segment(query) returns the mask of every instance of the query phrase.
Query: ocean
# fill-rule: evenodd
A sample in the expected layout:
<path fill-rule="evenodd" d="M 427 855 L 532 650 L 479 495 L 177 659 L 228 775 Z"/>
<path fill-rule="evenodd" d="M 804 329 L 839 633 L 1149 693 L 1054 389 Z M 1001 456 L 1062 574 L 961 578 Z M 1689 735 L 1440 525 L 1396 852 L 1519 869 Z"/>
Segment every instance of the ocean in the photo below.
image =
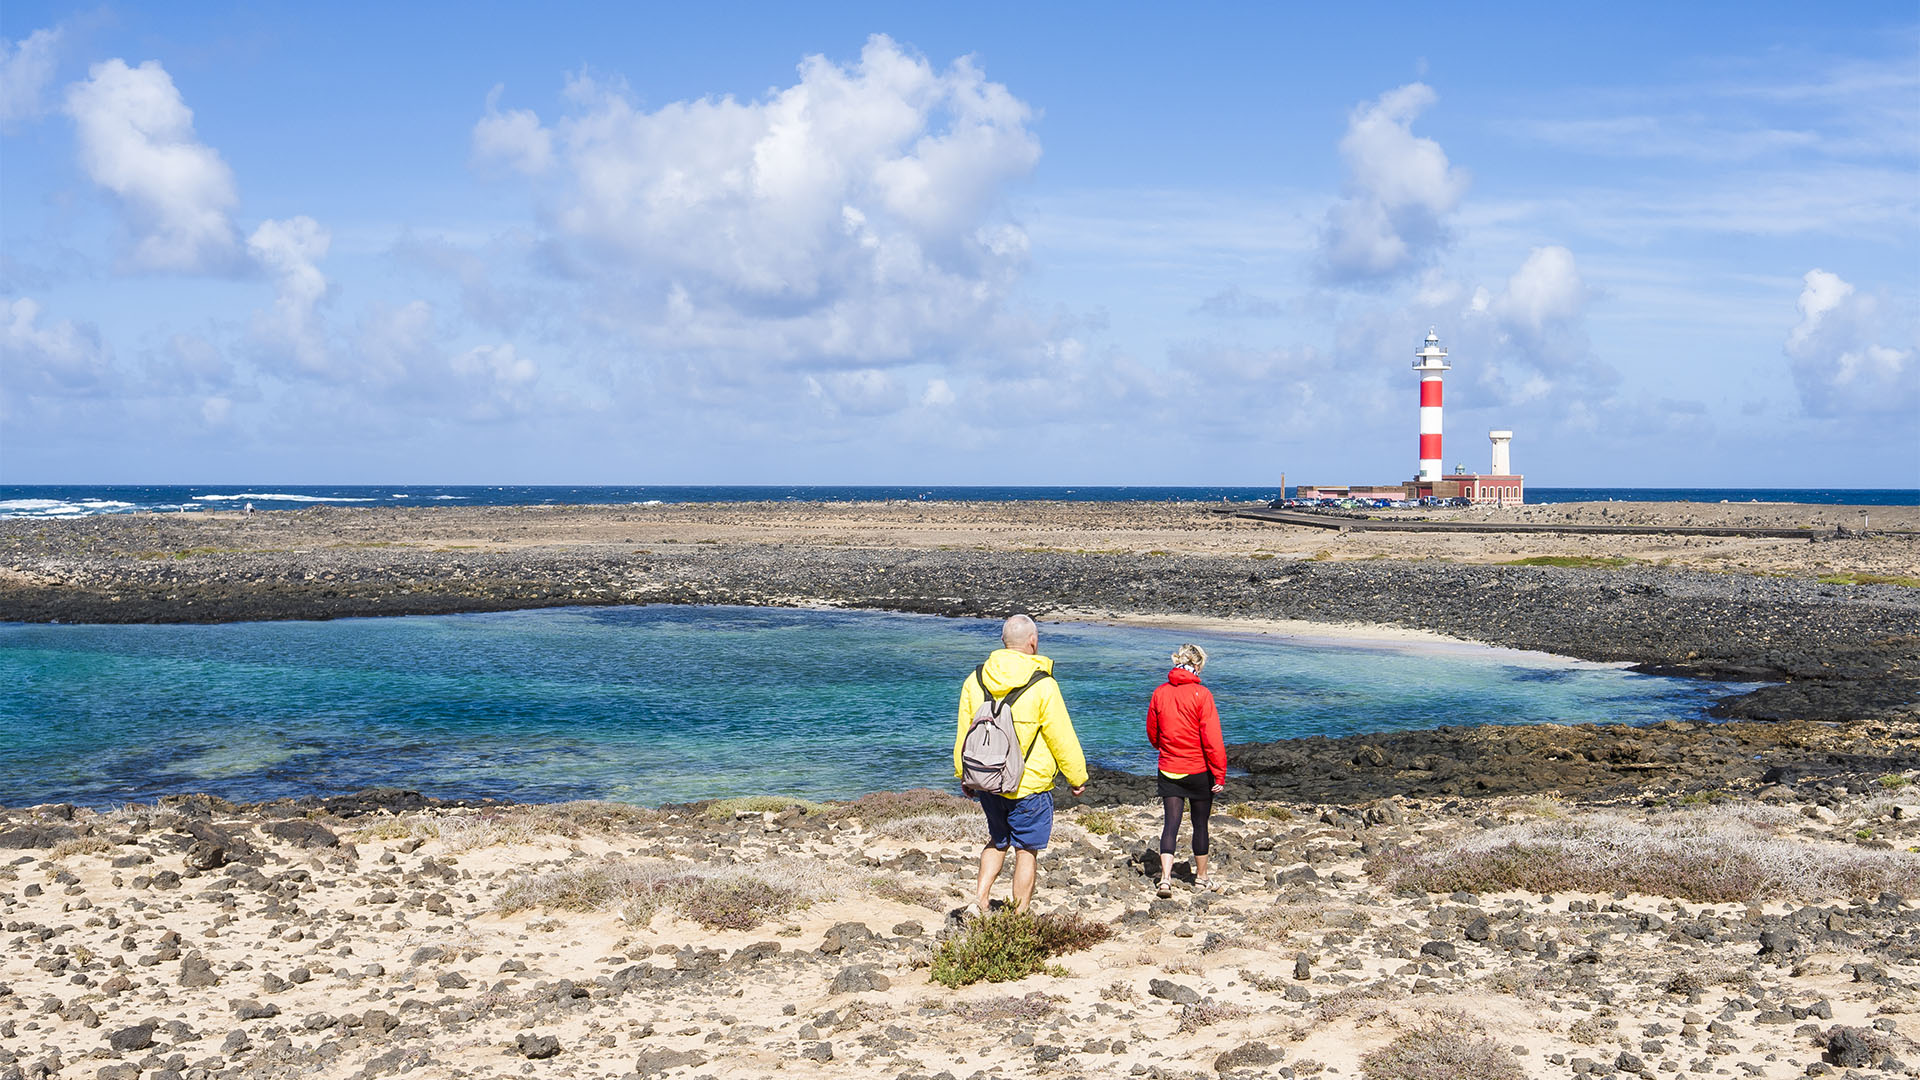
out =
<path fill-rule="evenodd" d="M 832 485 L 772 486 L 732 485 L 538 486 L 496 485 L 460 486 L 408 485 L 15 485 L 0 485 L 0 517 L 75 517 L 99 514 L 203 511 L 251 506 L 260 511 L 319 505 L 354 506 L 496 506 L 767 501 L 824 502 L 895 500 L 958 501 L 1014 501 L 1029 500 L 1169 502 L 1269 501 L 1280 496 L 1280 487 L 1067 486 L 878 486 Z M 1920 489 L 1578 488 L 1531 487 L 1527 492 L 1528 503 L 1595 501 L 1781 502 L 1852 505 L 1920 505 Z"/>
<path fill-rule="evenodd" d="M 726 607 L 644 606 L 223 625 L 0 625 L 0 806 L 64 800 L 102 808 L 171 793 L 208 792 L 237 800 L 344 793 L 372 785 L 529 801 L 599 798 L 650 804 L 753 793 L 848 799 L 873 790 L 950 786 L 960 680 L 997 645 L 997 622 L 892 613 Z M 1643 675 L 1614 666 L 1473 645 L 1300 638 L 1048 622 L 1041 632 L 1089 759 L 1112 769 L 1148 774 L 1155 760 L 1142 735 L 1145 704 L 1180 641 L 1203 643 L 1229 743 L 1479 724 L 1638 723 L 1702 717 L 1713 700 L 1749 687 Z"/>

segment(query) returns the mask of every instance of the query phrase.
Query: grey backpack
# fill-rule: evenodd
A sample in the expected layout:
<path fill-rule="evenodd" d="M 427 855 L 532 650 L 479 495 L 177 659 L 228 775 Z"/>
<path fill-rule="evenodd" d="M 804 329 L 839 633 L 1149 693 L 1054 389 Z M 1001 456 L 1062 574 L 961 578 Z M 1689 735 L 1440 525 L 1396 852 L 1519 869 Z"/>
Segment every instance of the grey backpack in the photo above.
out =
<path fill-rule="evenodd" d="M 969 791 L 1011 795 L 1019 788 L 1025 769 L 1025 757 L 1031 750 L 1031 744 L 1023 750 L 1019 744 L 1012 708 L 1024 692 L 1050 676 L 1048 672 L 1036 671 L 1026 684 L 1012 690 L 997 702 L 984 683 L 983 665 L 972 674 L 982 690 L 983 698 L 962 741 L 962 787 Z"/>

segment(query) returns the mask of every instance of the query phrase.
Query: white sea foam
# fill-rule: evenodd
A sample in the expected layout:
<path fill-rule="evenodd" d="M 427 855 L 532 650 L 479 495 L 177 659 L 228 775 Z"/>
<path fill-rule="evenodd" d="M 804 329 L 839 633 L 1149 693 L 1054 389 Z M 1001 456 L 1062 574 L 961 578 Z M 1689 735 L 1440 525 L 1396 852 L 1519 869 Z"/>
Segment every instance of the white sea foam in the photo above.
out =
<path fill-rule="evenodd" d="M 318 496 L 284 493 L 241 493 L 237 494 L 214 494 L 191 496 L 197 501 L 227 501 L 246 500 L 279 501 L 305 503 L 340 502 L 374 502 L 373 498 L 323 496 Z"/>
<path fill-rule="evenodd" d="M 134 509 L 136 504 L 121 501 L 93 499 L 72 500 L 42 499 L 15 499 L 11 500 L 0 500 L 0 517 L 71 517 L 116 512 Z"/>

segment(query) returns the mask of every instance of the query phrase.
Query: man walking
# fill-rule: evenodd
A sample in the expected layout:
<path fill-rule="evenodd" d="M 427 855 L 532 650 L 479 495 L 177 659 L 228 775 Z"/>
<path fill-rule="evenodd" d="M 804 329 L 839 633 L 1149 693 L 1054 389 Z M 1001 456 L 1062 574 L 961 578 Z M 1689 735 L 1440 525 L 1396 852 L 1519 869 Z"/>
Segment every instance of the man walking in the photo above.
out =
<path fill-rule="evenodd" d="M 1050 841 L 1053 816 L 1052 791 L 1056 774 L 1064 772 L 1076 797 L 1084 792 L 1088 779 L 1085 760 L 1052 670 L 1052 659 L 1038 654 L 1037 626 L 1029 616 L 1017 613 L 1003 623 L 1003 648 L 994 651 L 964 682 L 959 701 L 959 723 L 954 752 L 956 778 L 964 775 L 962 749 L 974 717 L 989 697 L 997 703 L 1018 692 L 1011 709 L 1017 744 L 1024 753 L 1024 770 L 1017 789 L 1008 796 L 980 790 L 968 793 L 979 801 L 987 821 L 989 838 L 981 854 L 976 901 L 980 913 L 989 911 L 991 888 L 1003 868 L 1008 848 L 1016 850 L 1012 890 L 1016 911 L 1027 911 L 1035 887 L 1038 855 Z"/>

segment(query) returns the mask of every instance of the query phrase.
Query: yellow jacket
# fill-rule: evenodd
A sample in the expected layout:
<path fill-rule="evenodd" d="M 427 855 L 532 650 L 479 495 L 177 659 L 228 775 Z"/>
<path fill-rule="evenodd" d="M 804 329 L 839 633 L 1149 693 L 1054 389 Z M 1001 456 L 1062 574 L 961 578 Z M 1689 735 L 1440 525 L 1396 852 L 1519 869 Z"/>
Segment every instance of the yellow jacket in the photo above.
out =
<path fill-rule="evenodd" d="M 1025 770 L 1020 786 L 1010 798 L 1019 798 L 1053 789 L 1056 773 L 1064 773 L 1072 786 L 1081 787 L 1088 781 L 1085 760 L 1056 679 L 1048 678 L 1022 694 L 1013 707 L 1015 731 L 1022 747 L 1031 746 L 1025 757 Z M 982 677 L 996 699 L 1027 683 L 1036 670 L 1052 671 L 1052 659 L 1004 648 L 994 651 L 986 661 Z M 973 718 L 982 701 L 980 685 L 969 671 L 960 695 L 954 758 L 955 778 L 962 776 L 962 743 Z"/>

